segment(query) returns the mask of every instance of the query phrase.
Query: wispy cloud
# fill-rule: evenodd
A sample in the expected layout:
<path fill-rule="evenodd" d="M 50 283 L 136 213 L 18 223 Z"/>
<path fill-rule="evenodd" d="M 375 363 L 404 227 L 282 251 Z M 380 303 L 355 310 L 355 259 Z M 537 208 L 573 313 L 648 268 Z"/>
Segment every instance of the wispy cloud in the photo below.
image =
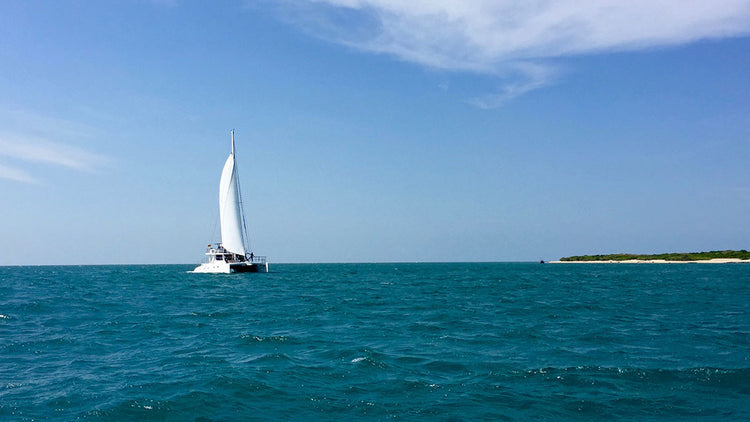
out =
<path fill-rule="evenodd" d="M 683 44 L 698 40 L 736 36 L 750 33 L 750 0 L 604 0 L 592 1 L 570 0 L 409 0 L 312 0 L 302 1 L 278 0 L 295 22 L 324 38 L 369 52 L 388 54 L 403 60 L 438 69 L 496 74 L 502 79 L 523 63 L 529 68 L 528 83 L 510 81 L 492 98 L 473 101 L 478 105 L 500 104 L 518 95 L 549 84 L 555 71 L 539 72 L 539 66 L 550 68 L 549 60 L 568 56 L 615 51 L 624 51 Z"/>
<path fill-rule="evenodd" d="M 76 145 L 104 136 L 100 131 L 87 125 L 55 117 L 45 116 L 22 110 L 15 110 L 0 109 L 0 123 L 7 128 L 0 134 L 0 179 L 26 183 L 42 183 L 38 174 L 46 166 L 55 166 L 83 172 L 97 172 L 112 162 L 110 159 L 103 155 L 89 151 Z"/>
<path fill-rule="evenodd" d="M 0 156 L 8 157 L 26 162 L 34 162 L 61 166 L 80 171 L 93 171 L 102 165 L 107 159 L 103 156 L 89 152 L 73 146 L 48 141 L 17 136 L 6 137 L 0 134 Z"/>
<path fill-rule="evenodd" d="M 553 67 L 539 64 L 529 63 L 517 63 L 510 67 L 515 70 L 516 76 L 503 76 L 503 84 L 498 91 L 488 94 L 483 95 L 467 100 L 467 103 L 483 109 L 490 109 L 500 107 L 516 97 L 551 84 L 556 80 L 558 71 Z"/>
<path fill-rule="evenodd" d="M 66 119 L 37 113 L 32 111 L 21 109 L 0 107 L 0 120 L 5 128 L 11 127 L 17 132 L 22 133 L 29 134 L 38 138 L 55 139 L 84 139 L 100 137 L 104 135 L 104 132 L 89 125 Z"/>
<path fill-rule="evenodd" d="M 0 179 L 5 179 L 25 183 L 33 183 L 35 184 L 39 182 L 30 174 L 27 171 L 20 169 L 4 165 L 0 163 Z"/>

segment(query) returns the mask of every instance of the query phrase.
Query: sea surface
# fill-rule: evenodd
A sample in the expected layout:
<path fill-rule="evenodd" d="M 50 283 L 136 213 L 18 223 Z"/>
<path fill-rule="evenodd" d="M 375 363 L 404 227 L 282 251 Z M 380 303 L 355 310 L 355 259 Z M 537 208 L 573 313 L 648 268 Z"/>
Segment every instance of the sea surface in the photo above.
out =
<path fill-rule="evenodd" d="M 360 421 L 458 421 L 595 420 L 680 421 L 693 420 L 750 421 L 750 264 L 570 264 L 494 263 L 438 264 L 388 264 L 272 265 L 269 274 L 208 275 L 187 273 L 193 266 L 110 266 L 0 267 L 0 421 L 140 420 L 145 421 Z"/>

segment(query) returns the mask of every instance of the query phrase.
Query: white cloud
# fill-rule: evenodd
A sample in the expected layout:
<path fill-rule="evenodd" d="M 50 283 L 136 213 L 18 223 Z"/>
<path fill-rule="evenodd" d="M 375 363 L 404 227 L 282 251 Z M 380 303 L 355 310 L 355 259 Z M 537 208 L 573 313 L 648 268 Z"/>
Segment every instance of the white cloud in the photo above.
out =
<path fill-rule="evenodd" d="M 380 23 L 368 40 L 340 40 L 368 50 L 394 54 L 406 60 L 446 69 L 472 69 L 482 71 L 490 70 L 503 61 L 554 57 L 603 51 L 626 50 L 683 43 L 706 38 L 716 38 L 750 33 L 750 0 L 602 0 L 592 1 L 570 0 L 410 0 L 308 0 L 360 11 Z"/>
<path fill-rule="evenodd" d="M 557 73 L 553 67 L 531 63 L 517 63 L 512 66 L 517 75 L 514 80 L 508 82 L 509 77 L 504 77 L 505 83 L 498 92 L 482 95 L 468 100 L 467 103 L 483 109 L 490 109 L 500 107 L 512 99 L 531 91 L 549 85 L 555 80 Z"/>
<path fill-rule="evenodd" d="M 107 157 L 70 145 L 17 135 L 0 134 L 0 156 L 5 162 L 10 161 L 14 163 L 12 167 L 0 162 L 0 178 L 25 183 L 39 183 L 38 179 L 29 172 L 28 168 L 35 164 L 58 166 L 78 171 L 95 172 L 111 161 Z"/>
<path fill-rule="evenodd" d="M 281 0 L 287 11 L 294 10 L 294 20 L 322 37 L 369 52 L 389 54 L 403 60 L 439 69 L 506 75 L 521 63 L 608 51 L 624 51 L 681 44 L 699 40 L 750 34 L 750 0 L 467 0 L 310 0 L 306 2 Z M 538 69 L 528 79 L 534 81 L 527 84 L 512 82 L 502 89 L 498 99 L 505 100 L 549 83 L 539 79 Z"/>
<path fill-rule="evenodd" d="M 28 183 L 38 183 L 38 181 L 30 174 L 24 170 L 15 168 L 0 164 L 0 179 L 6 179 L 19 182 Z"/>
<path fill-rule="evenodd" d="M 6 128 L 0 134 L 0 178 L 19 182 L 40 183 L 38 176 L 31 173 L 41 170 L 41 166 L 56 166 L 78 171 L 95 172 L 112 162 L 109 158 L 74 145 L 86 140 L 101 138 L 104 134 L 99 130 L 87 125 L 64 119 L 39 114 L 25 110 L 0 108 L 0 124 Z"/>
<path fill-rule="evenodd" d="M 85 124 L 65 119 L 16 108 L 10 108 L 0 107 L 0 124 L 8 130 L 12 130 L 18 133 L 22 133 L 45 139 L 67 139 L 96 138 L 106 135 L 100 130 Z"/>
<path fill-rule="evenodd" d="M 57 165 L 80 171 L 93 171 L 106 161 L 104 157 L 73 146 L 36 139 L 22 138 L 17 136 L 9 139 L 10 138 L 0 137 L 0 155 L 27 162 L 34 162 Z"/>

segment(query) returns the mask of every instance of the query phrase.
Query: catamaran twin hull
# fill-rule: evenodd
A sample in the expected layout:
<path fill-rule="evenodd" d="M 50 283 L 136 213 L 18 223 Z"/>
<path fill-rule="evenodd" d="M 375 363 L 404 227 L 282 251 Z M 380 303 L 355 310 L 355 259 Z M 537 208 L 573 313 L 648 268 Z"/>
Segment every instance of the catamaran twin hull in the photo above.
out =
<path fill-rule="evenodd" d="M 197 273 L 225 273 L 227 274 L 232 273 L 255 272 L 268 272 L 268 263 L 256 263 L 252 264 L 244 263 L 236 263 L 232 264 L 218 261 L 218 262 L 203 263 L 192 272 Z"/>

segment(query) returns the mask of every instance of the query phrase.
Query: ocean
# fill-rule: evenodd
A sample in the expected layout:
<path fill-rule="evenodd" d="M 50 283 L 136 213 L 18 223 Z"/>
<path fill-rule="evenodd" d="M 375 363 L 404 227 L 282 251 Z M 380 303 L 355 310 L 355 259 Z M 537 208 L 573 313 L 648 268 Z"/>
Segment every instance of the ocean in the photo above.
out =
<path fill-rule="evenodd" d="M 676 421 L 697 420 L 750 421 L 750 264 L 668 264 L 390 263 L 386 264 L 271 264 L 271 273 L 212 275 L 188 273 L 195 265 L 0 267 L 0 421 L 142 420 L 147 421 L 367 421 L 396 420 L 452 421 L 601 420 Z"/>

